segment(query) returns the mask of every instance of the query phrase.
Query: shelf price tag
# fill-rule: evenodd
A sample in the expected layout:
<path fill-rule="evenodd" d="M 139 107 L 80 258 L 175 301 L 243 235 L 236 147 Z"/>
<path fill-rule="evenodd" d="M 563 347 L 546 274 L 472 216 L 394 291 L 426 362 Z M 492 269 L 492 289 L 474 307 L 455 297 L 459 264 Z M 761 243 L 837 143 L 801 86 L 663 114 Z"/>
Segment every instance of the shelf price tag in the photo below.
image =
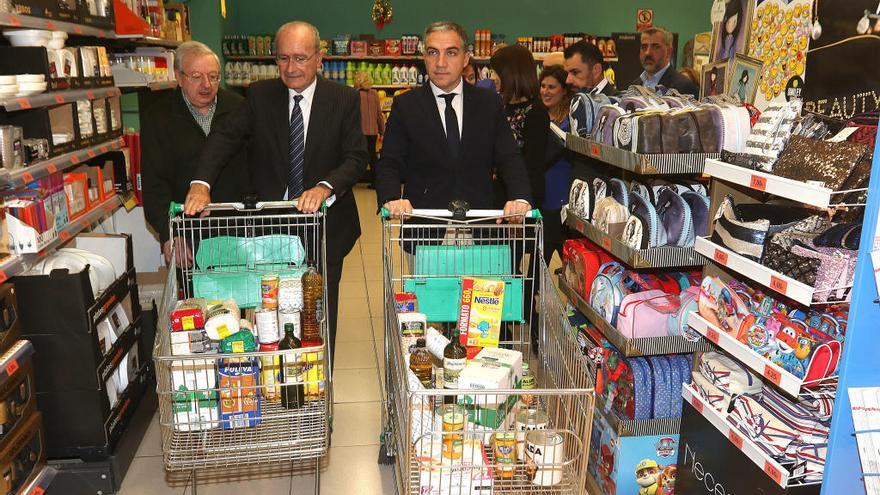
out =
<path fill-rule="evenodd" d="M 5 270 L 0 270 L 0 284 L 8 279 L 8 276 Z"/>
<path fill-rule="evenodd" d="M 66 241 L 70 239 L 71 235 L 69 231 L 65 230 L 64 230 L 60 232 L 59 237 L 62 241 Z"/>
<path fill-rule="evenodd" d="M 35 486 L 29 495 L 44 495 L 45 491 L 43 487 Z"/>
<path fill-rule="evenodd" d="M 56 28 L 55 23 L 51 21 L 47 21 L 46 24 L 46 29 L 51 30 L 56 30 Z"/>
<path fill-rule="evenodd" d="M 19 98 L 18 101 L 19 107 L 22 109 L 30 109 L 32 106 L 29 98 Z"/>
<path fill-rule="evenodd" d="M 70 158 L 70 163 L 75 165 L 79 163 L 80 163 L 80 159 L 78 155 L 72 155 Z"/>
<path fill-rule="evenodd" d="M 603 236 L 601 240 L 601 246 L 605 249 L 610 251 L 612 246 L 611 239 L 607 236 Z"/>
<path fill-rule="evenodd" d="M 767 364 L 764 369 L 763 376 L 774 384 L 779 385 L 782 377 L 781 372 L 772 366 Z"/>
<path fill-rule="evenodd" d="M 91 100 L 95 98 L 94 92 L 92 90 L 88 90 L 86 93 L 87 99 Z"/>
<path fill-rule="evenodd" d="M 88 149 L 86 153 L 90 158 L 94 158 L 96 156 L 96 152 L 92 149 Z"/>
<path fill-rule="evenodd" d="M 770 288 L 785 295 L 787 290 L 787 281 L 784 280 L 774 275 L 771 275 L 770 280 L 770 285 L 769 283 Z"/>
<path fill-rule="evenodd" d="M 12 376 L 19 368 L 19 363 L 18 365 L 17 359 L 13 359 L 10 363 L 6 365 L 5 370 L 8 376 Z"/>
<path fill-rule="evenodd" d="M 50 174 L 53 173 L 57 172 L 57 167 L 55 163 L 50 163 L 47 165 L 47 169 Z"/>
<path fill-rule="evenodd" d="M 707 335 L 707 339 L 717 345 L 719 341 L 719 332 L 712 328 L 709 328 L 708 327 L 706 337 Z"/>
<path fill-rule="evenodd" d="M 34 179 L 33 175 L 29 172 L 24 172 L 22 175 L 22 179 L 25 183 L 29 183 L 33 181 L 34 181 Z"/>
<path fill-rule="evenodd" d="M 766 191 L 767 181 L 766 177 L 756 176 L 758 175 L 752 175 L 750 179 L 750 188 L 762 191 Z"/>
<path fill-rule="evenodd" d="M 702 414 L 704 409 L 703 403 L 697 398 L 695 396 L 692 404 L 694 408 L 698 413 Z"/>
<path fill-rule="evenodd" d="M 10 15 L 9 17 L 8 15 L 8 23 L 13 27 L 20 27 L 21 23 L 18 17 L 14 15 Z"/>
<path fill-rule="evenodd" d="M 598 144 L 594 143 L 591 143 L 590 148 L 590 154 L 594 157 L 599 157 L 601 154 L 601 150 Z"/>
<path fill-rule="evenodd" d="M 772 465 L 770 461 L 766 461 L 764 467 L 764 472 L 772 479 L 777 483 L 781 485 L 782 479 L 782 472 L 774 466 Z"/>
<path fill-rule="evenodd" d="M 738 448 L 736 449 L 742 450 L 743 446 L 743 440 L 741 436 L 732 428 L 728 432 L 728 437 L 732 444 L 733 444 Z"/>
<path fill-rule="evenodd" d="M 65 99 L 63 95 L 57 94 L 54 97 L 55 102 L 59 104 L 60 104 L 64 103 Z"/>
<path fill-rule="evenodd" d="M 726 266 L 728 262 L 728 254 L 720 249 L 716 248 L 713 254 L 713 260 L 722 265 Z"/>

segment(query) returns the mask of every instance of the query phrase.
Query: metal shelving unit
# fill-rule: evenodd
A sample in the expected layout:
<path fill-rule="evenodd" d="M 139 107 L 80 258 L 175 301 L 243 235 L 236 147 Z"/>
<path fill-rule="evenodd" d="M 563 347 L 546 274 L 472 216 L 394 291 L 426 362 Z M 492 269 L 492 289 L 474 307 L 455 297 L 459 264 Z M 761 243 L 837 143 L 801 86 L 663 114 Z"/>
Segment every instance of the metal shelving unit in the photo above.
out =
<path fill-rule="evenodd" d="M 566 148 L 580 155 L 601 161 L 609 165 L 631 172 L 643 175 L 665 175 L 698 174 L 703 173 L 706 160 L 720 157 L 720 153 L 666 154 L 646 154 L 636 153 L 568 133 L 566 137 Z"/>
<path fill-rule="evenodd" d="M 0 190 L 6 190 L 20 188 L 35 180 L 66 169 L 85 161 L 110 151 L 122 148 L 124 144 L 123 138 L 117 138 L 110 141 L 91 146 L 32 164 L 27 167 L 11 171 L 4 170 L 0 171 Z"/>
<path fill-rule="evenodd" d="M 116 96 L 121 94 L 120 90 L 116 87 L 108 88 L 78 89 L 43 93 L 26 97 L 15 97 L 4 100 L 0 100 L 0 106 L 8 112 L 55 105 L 81 100 L 91 100 Z"/>

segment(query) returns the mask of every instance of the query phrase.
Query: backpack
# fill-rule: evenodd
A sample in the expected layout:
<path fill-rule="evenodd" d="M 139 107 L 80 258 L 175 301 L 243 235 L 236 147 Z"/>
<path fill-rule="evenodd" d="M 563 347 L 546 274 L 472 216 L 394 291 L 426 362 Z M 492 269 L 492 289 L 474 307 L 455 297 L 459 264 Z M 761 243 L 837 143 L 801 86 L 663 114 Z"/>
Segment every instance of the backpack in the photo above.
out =
<path fill-rule="evenodd" d="M 645 358 L 630 358 L 629 362 L 632 372 L 633 380 L 632 384 L 633 388 L 633 420 L 642 420 L 651 419 L 653 415 L 653 407 L 654 375 Z"/>
<path fill-rule="evenodd" d="M 587 239 L 564 240 L 562 252 L 565 278 L 569 285 L 573 288 L 585 299 L 589 299 L 590 291 L 595 277 L 602 265 L 612 260 L 611 256 L 598 246 Z"/>
<path fill-rule="evenodd" d="M 613 326 L 616 326 L 618 311 L 624 295 L 621 289 L 620 282 L 624 275 L 625 269 L 619 262 L 611 261 L 602 265 L 599 269 L 594 279 L 591 287 L 589 301 L 590 305 L 602 318 Z"/>
<path fill-rule="evenodd" d="M 601 107 L 596 117 L 596 121 L 590 136 L 592 140 L 614 147 L 614 129 L 615 123 L 618 118 L 626 113 L 622 108 L 617 105 L 612 103 Z"/>
<path fill-rule="evenodd" d="M 607 95 L 600 93 L 577 92 L 573 95 L 570 106 L 570 111 L 569 115 L 571 132 L 582 137 L 589 137 L 597 120 L 597 115 L 601 107 L 605 105 L 611 104 L 611 100 Z"/>
<path fill-rule="evenodd" d="M 668 321 L 667 334 L 670 336 L 684 336 L 689 340 L 696 341 L 700 337 L 699 333 L 689 327 L 688 322 L 689 313 L 698 311 L 699 287 L 695 286 L 691 286 L 681 291 L 679 295 L 679 307 L 675 314 L 671 315 Z"/>

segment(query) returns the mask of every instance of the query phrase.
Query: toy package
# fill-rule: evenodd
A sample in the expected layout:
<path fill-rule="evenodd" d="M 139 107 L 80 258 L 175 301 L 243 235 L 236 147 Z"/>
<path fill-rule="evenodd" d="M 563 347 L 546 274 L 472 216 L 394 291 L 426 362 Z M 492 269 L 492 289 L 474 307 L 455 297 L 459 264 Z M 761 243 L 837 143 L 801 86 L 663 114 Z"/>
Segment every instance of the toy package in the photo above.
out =
<path fill-rule="evenodd" d="M 462 283 L 461 303 L 459 314 L 459 336 L 462 345 L 472 348 L 494 347 L 498 347 L 500 336 L 500 330 L 504 297 L 505 282 L 501 280 L 492 280 L 464 277 Z M 469 349 L 469 357 L 477 353 Z"/>

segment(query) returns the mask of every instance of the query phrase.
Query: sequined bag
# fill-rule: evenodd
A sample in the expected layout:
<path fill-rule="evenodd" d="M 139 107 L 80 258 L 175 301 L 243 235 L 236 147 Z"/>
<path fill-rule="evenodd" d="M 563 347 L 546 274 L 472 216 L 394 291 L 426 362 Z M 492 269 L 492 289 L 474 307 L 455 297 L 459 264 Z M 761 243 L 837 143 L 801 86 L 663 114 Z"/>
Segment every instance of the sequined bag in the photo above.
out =
<path fill-rule="evenodd" d="M 800 256 L 785 248 L 775 243 L 769 243 L 765 248 L 761 263 L 768 268 L 811 286 L 815 284 L 817 273 L 820 267 L 821 261 L 815 258 Z"/>
<path fill-rule="evenodd" d="M 833 142 L 811 139 L 793 135 L 773 168 L 773 173 L 779 176 L 801 181 L 807 180 L 821 182 L 827 188 L 834 190 L 840 189 L 869 151 L 868 147 L 862 144 L 846 142 Z"/>

